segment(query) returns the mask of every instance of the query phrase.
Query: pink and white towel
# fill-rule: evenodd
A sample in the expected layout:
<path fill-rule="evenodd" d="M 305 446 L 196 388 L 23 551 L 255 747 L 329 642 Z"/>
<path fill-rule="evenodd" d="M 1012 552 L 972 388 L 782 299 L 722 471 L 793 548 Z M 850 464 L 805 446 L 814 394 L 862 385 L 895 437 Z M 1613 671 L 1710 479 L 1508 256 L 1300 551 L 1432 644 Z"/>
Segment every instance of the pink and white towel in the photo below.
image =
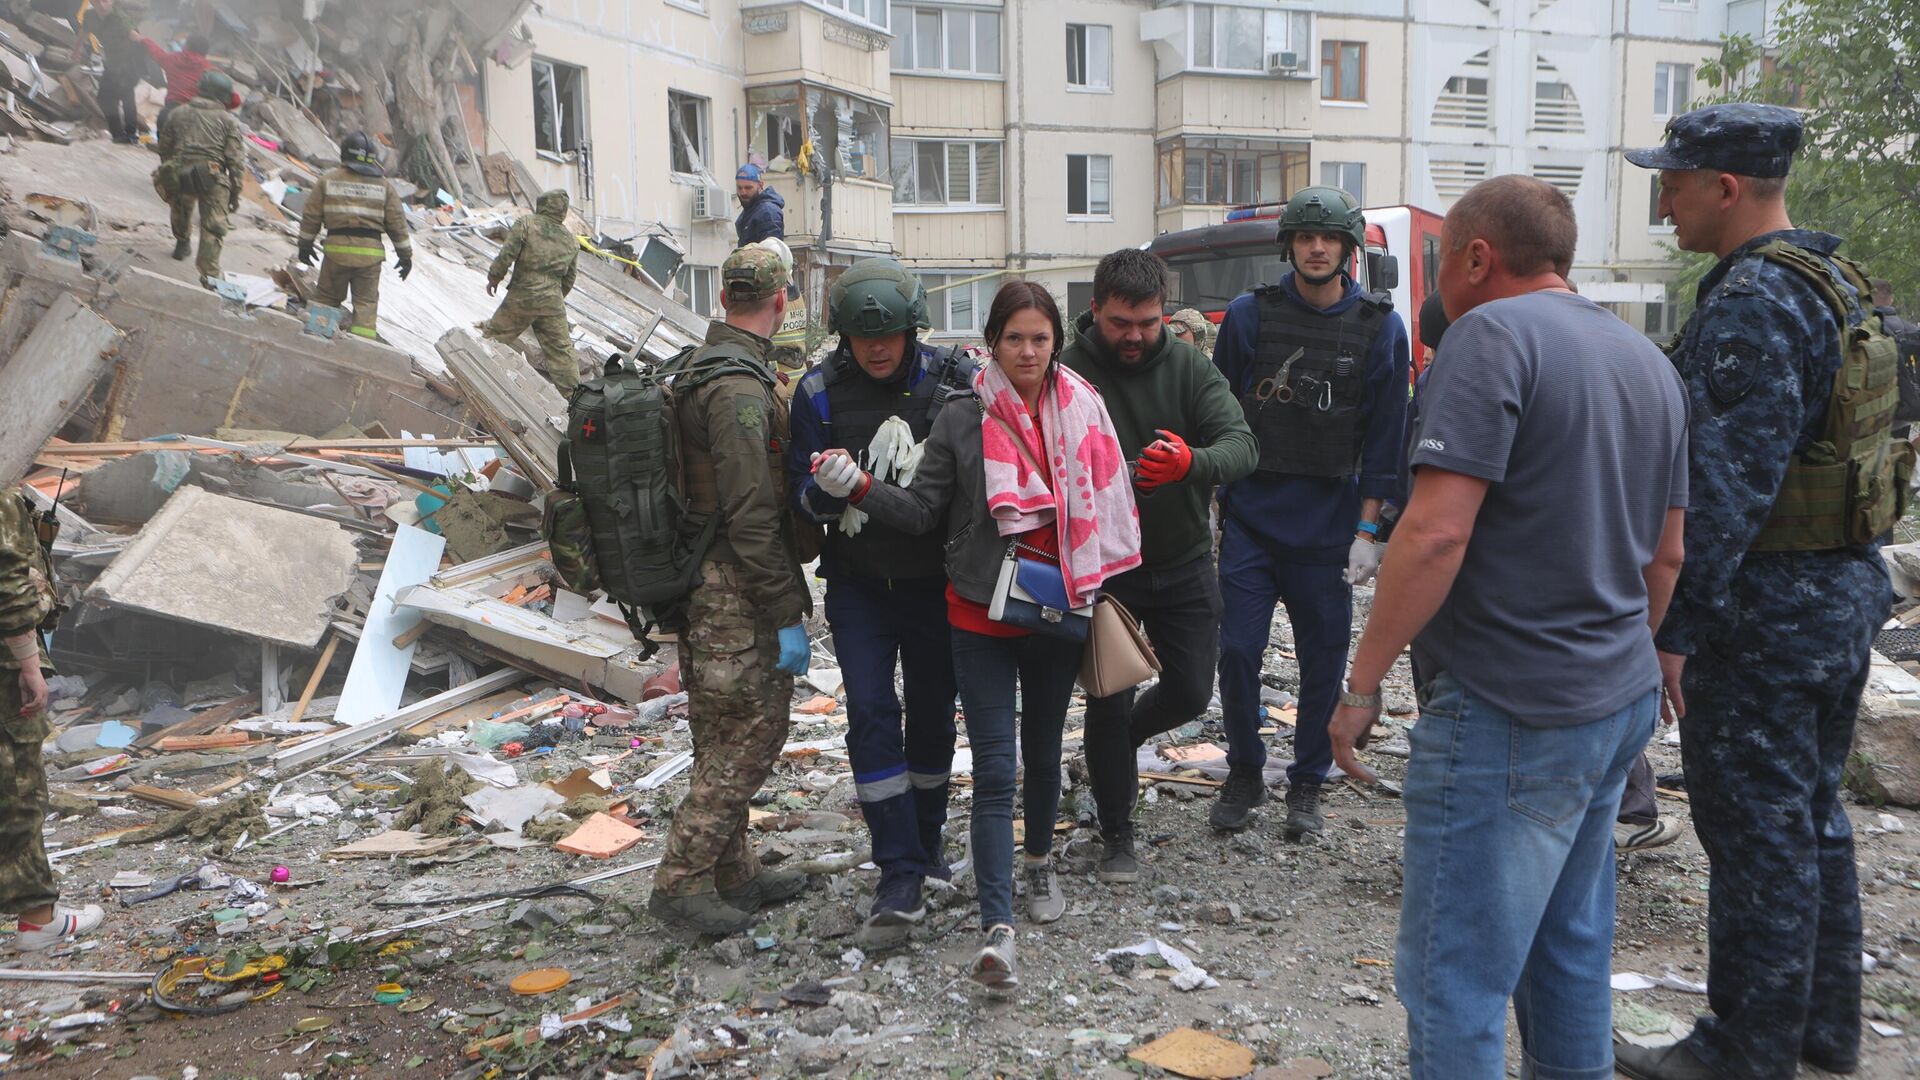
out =
<path fill-rule="evenodd" d="M 1075 607 L 1091 603 L 1103 582 L 1141 563 L 1138 513 L 1121 449 L 1111 420 L 1096 389 L 1081 376 L 1060 364 L 1053 364 L 1051 390 L 1042 395 L 1038 430 L 1014 386 L 996 363 L 987 362 L 975 377 L 975 390 L 985 404 L 982 432 L 987 504 L 1001 536 L 1016 536 L 1050 524 L 1055 527 L 1069 596 Z M 1044 461 L 1052 484 L 1035 470 Z"/>

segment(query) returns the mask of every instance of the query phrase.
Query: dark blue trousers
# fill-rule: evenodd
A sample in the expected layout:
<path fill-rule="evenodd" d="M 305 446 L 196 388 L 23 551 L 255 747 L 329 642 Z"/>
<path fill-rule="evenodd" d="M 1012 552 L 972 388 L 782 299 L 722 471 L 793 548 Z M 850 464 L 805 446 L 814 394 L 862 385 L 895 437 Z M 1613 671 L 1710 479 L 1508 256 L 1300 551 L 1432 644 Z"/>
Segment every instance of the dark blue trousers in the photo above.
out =
<path fill-rule="evenodd" d="M 1693 822 L 1710 864 L 1708 924 L 1710 1016 L 1701 1017 L 1687 1043 L 1696 1056 L 1728 1080 L 1789 1080 L 1802 1059 L 1830 1069 L 1849 1069 L 1859 1058 L 1862 920 L 1851 824 L 1841 797 L 1842 777 L 1869 668 L 1871 639 L 1887 612 L 1892 595 L 1877 551 L 1750 554 L 1729 588 L 1732 632 L 1703 642 L 1684 667 L 1683 690 L 1688 713 L 1679 730 Z"/>
<path fill-rule="evenodd" d="M 1221 634 L 1220 689 L 1230 768 L 1264 769 L 1268 748 L 1259 733 L 1260 675 L 1276 604 L 1284 602 L 1292 628 L 1301 676 L 1294 744 L 1295 757 L 1288 770 L 1288 784 L 1323 781 L 1333 761 L 1328 728 L 1345 670 L 1351 629 L 1351 588 L 1343 581 L 1344 562 L 1324 564 L 1302 562 L 1276 550 L 1229 515 L 1225 518 L 1220 555 L 1220 588 L 1223 605 Z"/>
<path fill-rule="evenodd" d="M 899 875 L 947 876 L 939 837 L 946 818 L 949 774 L 955 745 L 955 681 L 943 578 L 877 579 L 842 573 L 829 579 L 824 608 L 845 682 L 849 726 L 847 744 L 857 792 L 872 839 L 872 854 L 884 877 Z M 904 682 L 905 710 L 895 686 L 896 659 Z"/>

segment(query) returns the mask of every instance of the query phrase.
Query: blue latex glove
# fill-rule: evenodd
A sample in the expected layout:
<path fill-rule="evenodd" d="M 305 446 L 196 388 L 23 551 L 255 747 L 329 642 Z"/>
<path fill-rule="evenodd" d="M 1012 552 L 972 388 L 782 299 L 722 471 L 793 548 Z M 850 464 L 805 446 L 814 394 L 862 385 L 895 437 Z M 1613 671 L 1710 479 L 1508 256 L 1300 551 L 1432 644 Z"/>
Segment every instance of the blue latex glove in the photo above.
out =
<path fill-rule="evenodd" d="M 803 676 L 807 671 L 810 658 L 810 643 L 804 624 L 796 624 L 778 630 L 778 639 L 780 648 L 777 669 L 784 673 L 795 676 Z"/>

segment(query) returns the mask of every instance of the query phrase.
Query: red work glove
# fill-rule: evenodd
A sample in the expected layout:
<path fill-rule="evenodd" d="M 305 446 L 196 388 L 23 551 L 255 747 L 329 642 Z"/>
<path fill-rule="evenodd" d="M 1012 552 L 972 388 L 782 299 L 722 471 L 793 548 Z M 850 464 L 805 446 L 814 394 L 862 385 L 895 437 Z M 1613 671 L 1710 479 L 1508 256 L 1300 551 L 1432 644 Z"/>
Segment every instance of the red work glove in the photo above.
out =
<path fill-rule="evenodd" d="M 1151 491 L 1162 485 L 1181 481 L 1188 475 L 1192 462 L 1192 451 L 1180 436 L 1163 428 L 1155 431 L 1161 438 L 1141 451 L 1137 462 L 1135 486 L 1144 491 Z"/>

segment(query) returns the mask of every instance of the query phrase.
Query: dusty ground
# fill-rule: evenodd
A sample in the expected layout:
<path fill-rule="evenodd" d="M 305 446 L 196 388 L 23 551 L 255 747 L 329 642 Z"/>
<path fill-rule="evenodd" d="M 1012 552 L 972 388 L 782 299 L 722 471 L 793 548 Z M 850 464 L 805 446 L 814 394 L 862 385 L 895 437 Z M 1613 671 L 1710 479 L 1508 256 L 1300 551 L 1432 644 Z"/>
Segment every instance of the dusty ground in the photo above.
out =
<path fill-rule="evenodd" d="M 1269 806 L 1253 830 L 1228 839 L 1205 827 L 1206 798 L 1166 784 L 1141 804 L 1147 881 L 1114 888 L 1093 881 L 1084 832 L 1063 833 L 1069 914 L 1054 926 L 1020 928 L 1021 991 L 1010 1001 L 983 996 L 960 973 L 976 942 L 969 882 L 938 908 L 907 950 L 864 957 L 851 937 L 876 875 L 871 870 L 818 878 L 807 898 L 771 912 L 754 934 L 715 942 L 666 931 L 644 914 L 646 871 L 594 886 L 604 905 L 566 897 L 537 901 L 562 924 L 531 931 L 506 924 L 511 906 L 403 935 L 411 950 L 383 956 L 370 950 L 300 969 L 320 981 L 217 1019 L 165 1020 L 139 1004 L 138 987 L 0 983 L 20 1073 L 52 1077 L 225 1077 L 455 1075 L 642 1075 L 661 1038 L 702 1039 L 709 1075 L 880 1077 L 1130 1076 L 1125 1050 L 1186 1024 L 1248 1045 L 1262 1065 L 1319 1057 L 1344 1078 L 1404 1076 L 1404 1015 L 1393 998 L 1391 961 L 1398 903 L 1400 803 L 1381 793 L 1334 787 L 1323 841 L 1288 845 Z M 310 885 L 271 893 L 285 921 L 221 939 L 212 930 L 220 893 L 183 893 L 111 912 L 106 934 L 84 949 L 31 962 L 40 968 L 154 970 L 167 950 L 280 951 L 428 915 L 444 907 L 381 909 L 375 901 L 438 883 L 455 896 L 558 882 L 654 857 L 681 783 L 638 797 L 650 839 L 607 864 L 536 848 L 515 852 L 473 846 L 451 865 L 325 861 L 338 833 L 368 834 L 391 793 L 354 787 L 397 783 L 396 770 L 371 755 L 302 784 L 353 804 L 346 822 L 309 825 L 218 862 L 232 872 L 262 882 L 279 862 Z M 1867 978 L 1869 1013 L 1911 1030 L 1920 1016 L 1920 814 L 1896 812 L 1905 833 L 1880 832 L 1878 809 L 1855 805 L 1869 949 L 1881 963 Z M 1705 859 L 1690 832 L 1669 849 L 1621 858 L 1617 970 L 1704 979 Z M 115 872 L 132 868 L 163 878 L 203 861 L 196 845 L 173 842 L 84 853 L 62 863 L 68 896 L 100 898 Z M 624 993 L 617 1031 L 596 1027 L 476 1062 L 463 1055 L 466 1044 Z M 1184 993 L 1144 964 L 1123 978 L 1097 957 L 1152 936 L 1180 946 L 1222 985 Z M 778 809 L 846 807 L 844 769 L 825 759 L 784 765 L 769 789 Z M 1867 1036 L 1862 1078 L 1888 1080 L 1920 1072 L 1920 1038 Z M 771 833 L 765 841 L 793 860 L 859 848 L 858 823 L 851 833 Z M 515 974 L 558 964 L 573 982 L 544 998 L 517 998 L 506 985 Z M 1615 996 L 1685 1019 L 1705 1006 L 1701 996 L 1657 989 Z M 64 1043 L 47 1037 L 46 1017 L 103 1009 L 113 1018 Z M 373 986 L 390 979 L 432 1003 L 415 1011 L 372 1003 Z M 98 818 L 58 821 L 52 836 L 66 844 L 103 831 Z M 1291 687 L 1284 617 L 1277 622 L 1272 683 Z M 794 739 L 830 736 L 842 721 L 837 716 L 795 731 Z M 1655 744 L 1656 771 L 1678 772 L 1677 749 Z M 1389 696 L 1389 709 L 1411 706 L 1403 671 Z M 1403 762 L 1375 753 L 1382 776 L 1398 780 Z M 628 783 L 652 764 L 629 759 L 615 774 Z M 1686 802 L 1663 798 L 1662 810 L 1685 821 Z M 1229 924 L 1215 923 L 1227 901 L 1240 909 Z M 1073 821 L 1077 789 L 1064 800 L 1062 820 Z M 963 792 L 953 809 L 962 824 L 969 804 Z"/>

